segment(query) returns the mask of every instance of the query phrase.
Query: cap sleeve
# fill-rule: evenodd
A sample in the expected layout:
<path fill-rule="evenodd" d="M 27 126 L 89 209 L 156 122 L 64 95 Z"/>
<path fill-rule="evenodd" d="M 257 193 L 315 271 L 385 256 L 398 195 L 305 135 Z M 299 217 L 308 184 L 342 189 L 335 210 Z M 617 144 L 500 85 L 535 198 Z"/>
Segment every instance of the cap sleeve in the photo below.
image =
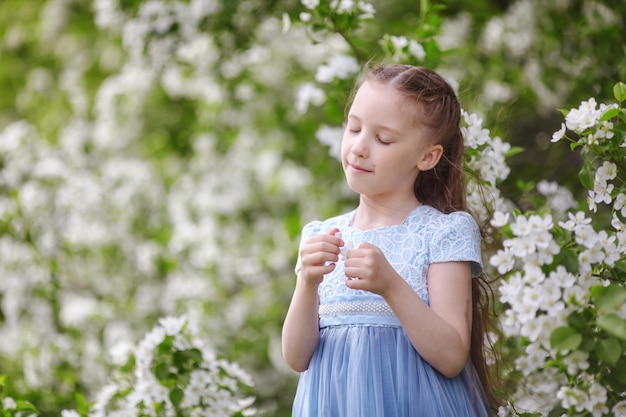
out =
<path fill-rule="evenodd" d="M 445 216 L 443 223 L 434 234 L 431 246 L 431 263 L 467 261 L 471 263 L 471 271 L 473 277 L 478 276 L 482 271 L 481 245 L 479 228 L 474 219 L 469 213 L 463 212 L 455 212 Z"/>
<path fill-rule="evenodd" d="M 306 224 L 302 229 L 297 258 L 295 269 L 295 272 L 297 275 L 301 268 L 301 262 L 300 249 L 304 241 L 311 237 L 320 233 L 322 225 L 322 221 L 317 220 Z"/>

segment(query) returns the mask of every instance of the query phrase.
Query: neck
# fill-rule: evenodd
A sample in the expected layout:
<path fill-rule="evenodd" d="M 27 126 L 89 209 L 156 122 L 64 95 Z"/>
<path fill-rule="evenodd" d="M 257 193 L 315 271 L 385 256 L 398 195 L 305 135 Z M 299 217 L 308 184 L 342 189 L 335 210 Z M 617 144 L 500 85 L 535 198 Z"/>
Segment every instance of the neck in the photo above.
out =
<path fill-rule="evenodd" d="M 361 195 L 359 206 L 356 211 L 352 224 L 353 227 L 365 230 L 385 226 L 397 225 L 402 224 L 408 215 L 417 207 L 422 204 L 415 198 L 405 201 L 392 204 L 380 202 Z"/>

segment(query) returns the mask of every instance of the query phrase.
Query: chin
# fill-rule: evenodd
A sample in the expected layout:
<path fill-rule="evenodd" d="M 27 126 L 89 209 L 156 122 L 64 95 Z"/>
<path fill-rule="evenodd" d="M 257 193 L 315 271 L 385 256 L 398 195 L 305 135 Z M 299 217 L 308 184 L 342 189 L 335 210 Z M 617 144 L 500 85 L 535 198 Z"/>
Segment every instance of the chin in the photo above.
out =
<path fill-rule="evenodd" d="M 366 187 L 360 186 L 358 185 L 360 184 L 356 184 L 353 182 L 348 180 L 346 183 L 349 189 L 358 194 L 365 194 L 368 192 L 367 191 Z"/>

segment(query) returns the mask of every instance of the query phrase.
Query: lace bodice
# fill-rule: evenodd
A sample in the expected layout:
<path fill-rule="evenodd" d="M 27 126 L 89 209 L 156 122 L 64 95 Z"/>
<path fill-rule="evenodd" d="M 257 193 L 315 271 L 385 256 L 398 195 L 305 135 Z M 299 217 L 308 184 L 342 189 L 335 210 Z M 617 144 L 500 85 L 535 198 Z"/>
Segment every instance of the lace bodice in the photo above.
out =
<path fill-rule="evenodd" d="M 367 230 L 356 229 L 350 226 L 356 210 L 322 221 L 312 221 L 303 228 L 301 242 L 316 234 L 325 233 L 334 228 L 338 228 L 346 245 L 351 244 L 355 247 L 365 241 L 380 248 L 392 266 L 408 283 L 415 292 L 427 303 L 429 302 L 426 277 L 429 265 L 433 263 L 453 261 L 472 261 L 472 273 L 477 276 L 482 268 L 480 250 L 480 235 L 476 222 L 468 213 L 462 212 L 444 214 L 430 206 L 422 205 L 413 210 L 401 225 L 385 226 Z M 344 263 L 341 258 L 334 271 L 326 276 L 319 288 L 320 304 L 330 303 L 362 296 L 370 300 L 379 297 L 363 290 L 352 290 L 345 285 Z M 296 273 L 300 270 L 301 261 L 298 256 Z"/>
<path fill-rule="evenodd" d="M 319 287 L 319 339 L 306 371 L 301 373 L 292 414 L 299 417 L 338 416 L 432 416 L 445 417 L 454 416 L 485 417 L 489 415 L 478 378 L 469 359 L 464 370 L 453 378 L 448 378 L 436 370 L 420 355 L 394 312 L 381 296 L 364 291 L 352 290 L 345 286 L 344 263 L 341 259 L 333 272 L 325 276 Z M 479 274 L 481 267 L 479 230 L 470 214 L 459 212 L 446 215 L 429 206 L 420 206 L 410 213 L 402 224 L 365 230 L 350 227 L 355 211 L 323 221 L 314 221 L 303 227 L 302 240 L 338 228 L 346 245 L 351 242 L 356 248 L 362 242 L 366 241 L 380 248 L 391 264 L 416 292 L 428 303 L 427 273 L 430 264 L 451 261 L 467 261 L 471 263 L 473 275 Z M 301 263 L 299 258 L 295 270 L 300 270 Z"/>

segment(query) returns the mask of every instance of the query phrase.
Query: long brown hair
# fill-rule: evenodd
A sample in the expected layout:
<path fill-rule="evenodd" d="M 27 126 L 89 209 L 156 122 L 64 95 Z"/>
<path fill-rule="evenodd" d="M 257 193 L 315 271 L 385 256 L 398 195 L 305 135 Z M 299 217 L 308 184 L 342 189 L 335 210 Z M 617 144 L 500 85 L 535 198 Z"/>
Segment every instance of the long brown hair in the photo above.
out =
<path fill-rule="evenodd" d="M 463 163 L 464 143 L 460 127 L 461 107 L 453 88 L 437 73 L 427 68 L 396 64 L 369 68 L 363 79 L 392 87 L 412 102 L 419 104 L 420 118 L 419 123 L 428 127 L 432 142 L 443 145 L 443 154 L 437 165 L 430 170 L 420 172 L 414 184 L 414 194 L 420 202 L 431 206 L 445 213 L 457 211 L 468 211 L 465 198 L 465 191 Z M 472 324 L 470 358 L 483 389 L 488 404 L 494 414 L 501 402 L 494 393 L 500 388 L 493 367 L 489 367 L 485 341 L 485 336 L 490 329 L 495 329 L 495 316 L 492 309 L 493 291 L 486 275 L 486 273 L 472 279 Z"/>

